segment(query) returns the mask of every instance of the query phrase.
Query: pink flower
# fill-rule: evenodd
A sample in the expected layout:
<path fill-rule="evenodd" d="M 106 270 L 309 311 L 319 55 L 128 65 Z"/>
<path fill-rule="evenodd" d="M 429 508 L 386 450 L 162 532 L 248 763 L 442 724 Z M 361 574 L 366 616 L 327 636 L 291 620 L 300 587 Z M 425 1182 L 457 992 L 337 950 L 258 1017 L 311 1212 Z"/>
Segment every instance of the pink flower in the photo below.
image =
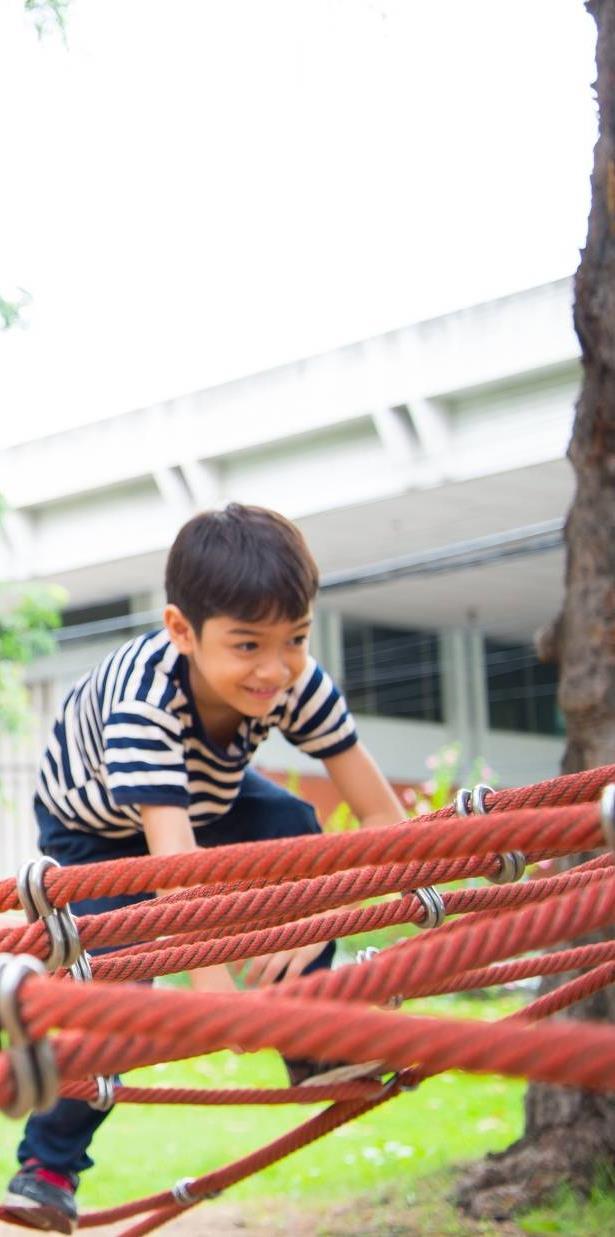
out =
<path fill-rule="evenodd" d="M 435 792 L 436 788 L 436 783 L 432 778 L 421 783 L 421 789 L 424 795 L 428 796 L 432 796 Z"/>
<path fill-rule="evenodd" d="M 438 764 L 438 759 L 435 754 L 427 757 L 425 761 L 426 767 L 429 769 L 436 769 Z"/>
<path fill-rule="evenodd" d="M 417 795 L 416 790 L 412 787 L 407 787 L 402 793 L 402 800 L 409 808 L 414 808 L 417 802 Z"/>

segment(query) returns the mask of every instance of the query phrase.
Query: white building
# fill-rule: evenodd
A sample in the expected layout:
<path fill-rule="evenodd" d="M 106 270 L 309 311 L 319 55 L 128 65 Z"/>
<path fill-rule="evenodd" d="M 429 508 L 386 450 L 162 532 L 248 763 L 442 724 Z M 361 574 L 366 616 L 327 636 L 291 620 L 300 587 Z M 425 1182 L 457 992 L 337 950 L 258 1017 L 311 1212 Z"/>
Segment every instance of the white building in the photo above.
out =
<path fill-rule="evenodd" d="M 17 820 L 4 831 L 0 867 L 11 872 L 26 846 L 25 796 L 39 744 L 59 695 L 76 676 L 132 631 L 157 624 L 165 553 L 179 526 L 196 510 L 236 500 L 275 507 L 299 522 L 322 568 L 323 585 L 316 630 L 316 653 L 346 687 L 367 743 L 390 779 L 409 781 L 425 778 L 425 758 L 451 740 L 461 742 L 466 765 L 482 756 L 506 784 L 520 784 L 557 773 L 562 744 L 552 668 L 538 666 L 531 650 L 533 631 L 554 616 L 561 601 L 563 570 L 562 523 L 572 495 L 572 473 L 565 459 L 580 376 L 579 351 L 571 320 L 572 282 L 563 280 L 411 326 L 318 356 L 0 451 L 0 488 L 11 508 L 1 527 L 0 578 L 14 582 L 35 579 L 63 583 L 71 596 L 57 653 L 30 669 L 38 730 L 27 749 L 3 746 L 4 795 L 18 804 Z M 319 775 L 321 768 L 276 737 L 262 748 L 263 766 Z"/>

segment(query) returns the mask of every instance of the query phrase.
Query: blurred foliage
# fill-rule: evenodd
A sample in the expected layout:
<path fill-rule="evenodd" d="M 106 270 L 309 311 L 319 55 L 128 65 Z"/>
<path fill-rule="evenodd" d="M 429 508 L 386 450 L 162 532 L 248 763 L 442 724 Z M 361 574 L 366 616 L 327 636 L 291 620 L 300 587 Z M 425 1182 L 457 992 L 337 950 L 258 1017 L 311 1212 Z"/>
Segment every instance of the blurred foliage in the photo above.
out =
<path fill-rule="evenodd" d="M 436 811 L 451 803 L 456 791 L 464 780 L 470 788 L 479 783 L 487 783 L 495 789 L 500 781 L 492 768 L 480 757 L 475 760 L 468 770 L 464 772 L 462 747 L 458 742 L 445 746 L 427 758 L 426 765 L 430 776 L 415 788 L 409 788 L 403 793 L 402 798 L 410 816 L 415 817 Z"/>
<path fill-rule="evenodd" d="M 401 796 L 408 817 L 413 818 L 436 811 L 451 803 L 460 784 L 463 763 L 461 744 L 456 743 L 446 745 L 425 760 L 430 776 L 416 787 L 408 787 Z M 340 802 L 326 820 L 324 824 L 324 832 L 342 832 L 357 829 L 360 825 L 347 803 Z M 487 783 L 495 788 L 499 780 L 493 769 L 481 757 L 473 763 L 466 776 L 470 787 L 479 782 Z M 288 788 L 299 794 L 299 778 L 291 773 L 288 778 Z M 290 786 L 294 776 L 296 782 Z"/>
<path fill-rule="evenodd" d="M 0 295 L 0 329 L 6 330 L 16 326 L 24 326 L 23 310 L 29 305 L 31 297 L 24 289 L 18 289 L 19 295 L 16 300 L 10 300 L 6 299 Z"/>
<path fill-rule="evenodd" d="M 55 647 L 53 632 L 60 626 L 61 609 L 67 599 L 64 590 L 57 586 L 32 585 L 23 588 L 17 597 L 14 589 L 4 588 L 4 596 L 0 592 L 0 730 L 15 733 L 27 728 L 29 717 L 29 702 L 24 676 L 24 666 L 36 658 L 51 653 Z"/>
<path fill-rule="evenodd" d="M 53 30 L 59 30 L 64 40 L 66 35 L 66 18 L 70 0 L 24 0 L 25 10 L 32 17 L 37 34 L 41 38 Z"/>

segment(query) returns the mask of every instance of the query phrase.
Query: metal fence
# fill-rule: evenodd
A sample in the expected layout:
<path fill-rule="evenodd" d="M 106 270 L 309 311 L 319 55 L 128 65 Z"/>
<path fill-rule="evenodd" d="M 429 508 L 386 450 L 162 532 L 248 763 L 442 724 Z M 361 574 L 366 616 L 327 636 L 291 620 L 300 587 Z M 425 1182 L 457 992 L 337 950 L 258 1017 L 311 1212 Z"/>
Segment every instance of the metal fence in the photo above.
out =
<path fill-rule="evenodd" d="M 0 763 L 0 877 L 14 875 L 21 863 L 37 854 L 35 823 L 32 807 L 32 798 L 36 767 L 34 760 L 8 759 L 3 751 Z M 3 741 L 0 745 L 0 751 L 7 746 Z"/>

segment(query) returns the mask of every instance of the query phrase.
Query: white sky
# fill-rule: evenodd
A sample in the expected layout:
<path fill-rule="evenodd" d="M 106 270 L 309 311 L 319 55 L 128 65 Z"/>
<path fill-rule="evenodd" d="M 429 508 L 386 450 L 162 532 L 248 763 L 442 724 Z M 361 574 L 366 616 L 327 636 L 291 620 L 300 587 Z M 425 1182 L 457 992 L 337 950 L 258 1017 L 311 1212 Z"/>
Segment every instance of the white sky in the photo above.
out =
<path fill-rule="evenodd" d="M 0 45 L 3 121 L 0 137 L 0 292 L 9 297 L 20 284 L 33 295 L 29 330 L 0 333 L 0 445 L 156 401 L 572 272 L 585 237 L 595 120 L 593 96 L 595 26 L 580 0 L 151 0 L 71 0 L 68 51 L 57 36 L 38 41 L 20 0 L 0 0 Z"/>

